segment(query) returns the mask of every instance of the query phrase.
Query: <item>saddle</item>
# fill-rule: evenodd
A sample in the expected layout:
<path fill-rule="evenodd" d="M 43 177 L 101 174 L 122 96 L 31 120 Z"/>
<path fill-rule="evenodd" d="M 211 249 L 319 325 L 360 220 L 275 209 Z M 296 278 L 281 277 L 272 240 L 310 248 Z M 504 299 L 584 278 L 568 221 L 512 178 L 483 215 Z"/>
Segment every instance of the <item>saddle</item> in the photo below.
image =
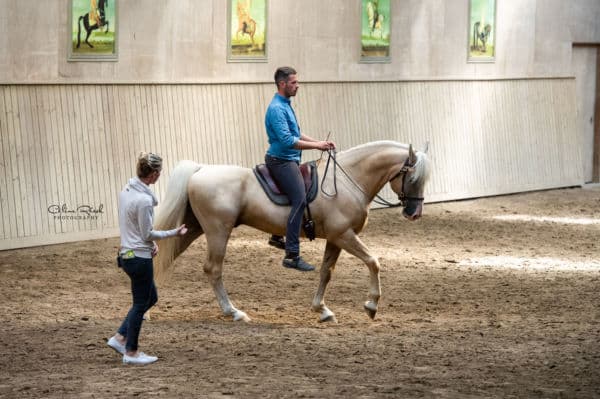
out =
<path fill-rule="evenodd" d="M 276 204 L 283 206 L 290 205 L 288 197 L 283 193 L 281 191 L 273 179 L 266 165 L 267 164 L 258 164 L 253 170 L 261 186 L 271 201 Z M 316 198 L 318 190 L 318 181 L 316 161 L 311 161 L 300 165 L 300 169 L 304 182 L 307 195 L 306 202 L 310 203 Z"/>

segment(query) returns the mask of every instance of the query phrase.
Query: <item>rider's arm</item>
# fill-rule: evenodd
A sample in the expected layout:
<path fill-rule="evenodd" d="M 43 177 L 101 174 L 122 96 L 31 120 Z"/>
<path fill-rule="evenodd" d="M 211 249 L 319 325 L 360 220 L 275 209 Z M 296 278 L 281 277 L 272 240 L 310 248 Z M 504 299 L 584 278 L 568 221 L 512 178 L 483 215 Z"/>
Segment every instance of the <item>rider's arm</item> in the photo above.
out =
<path fill-rule="evenodd" d="M 316 149 L 325 151 L 326 150 L 335 148 L 335 143 L 331 141 L 323 141 L 315 139 L 302 133 L 301 134 L 300 140 L 295 144 L 294 148 L 303 150 L 304 149 Z"/>
<path fill-rule="evenodd" d="M 315 149 L 324 151 L 335 148 L 335 143 L 328 141 L 316 141 L 318 140 L 309 141 L 302 139 L 295 142 L 294 148 L 302 150 L 307 149 Z"/>
<path fill-rule="evenodd" d="M 301 133 L 300 141 L 301 140 L 310 142 L 314 142 L 321 141 L 316 139 L 315 139 L 305 134 Z"/>

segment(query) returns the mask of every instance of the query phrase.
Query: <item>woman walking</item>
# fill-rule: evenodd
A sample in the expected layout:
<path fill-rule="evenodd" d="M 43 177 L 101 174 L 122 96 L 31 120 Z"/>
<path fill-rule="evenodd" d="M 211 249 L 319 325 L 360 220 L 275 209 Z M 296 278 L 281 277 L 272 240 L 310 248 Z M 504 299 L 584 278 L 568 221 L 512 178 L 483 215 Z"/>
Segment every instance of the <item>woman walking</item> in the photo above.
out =
<path fill-rule="evenodd" d="M 150 190 L 149 186 L 156 183 L 162 170 L 162 157 L 152 153 L 141 153 L 138 158 L 137 165 L 137 177 L 131 178 L 125 186 L 119 196 L 119 224 L 121 235 L 121 245 L 118 258 L 119 265 L 131 279 L 131 288 L 133 300 L 133 304 L 126 317 L 115 335 L 108 340 L 108 345 L 123 356 L 123 364 L 147 364 L 155 362 L 158 358 L 144 353 L 138 350 L 138 339 L 144 315 L 157 301 L 157 292 L 153 276 L 153 258 L 158 252 L 158 246 L 155 241 L 166 238 L 186 234 L 187 230 L 184 224 L 172 230 L 162 231 L 153 230 L 153 209 L 158 203 L 155 194 Z"/>

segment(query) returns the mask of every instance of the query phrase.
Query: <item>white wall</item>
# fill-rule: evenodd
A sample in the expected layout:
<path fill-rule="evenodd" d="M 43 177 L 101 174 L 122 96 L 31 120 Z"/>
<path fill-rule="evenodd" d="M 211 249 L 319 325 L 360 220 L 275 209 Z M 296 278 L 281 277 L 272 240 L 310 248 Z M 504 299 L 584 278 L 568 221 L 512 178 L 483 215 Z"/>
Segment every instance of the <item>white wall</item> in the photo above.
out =
<path fill-rule="evenodd" d="M 226 0 L 120 0 L 118 4 L 119 22 L 119 61 L 115 63 L 67 62 L 69 0 L 55 0 L 41 3 L 36 0 L 0 0 L 0 83 L 5 83 L 162 82 L 166 83 L 181 82 L 269 82 L 277 65 L 293 65 L 301 72 L 303 81 L 345 81 L 554 77 L 571 76 L 571 42 L 600 42 L 600 2 L 596 0 L 497 0 L 497 55 L 495 64 L 467 63 L 468 18 L 468 0 L 392 0 L 393 22 L 391 52 L 392 61 L 388 64 L 360 64 L 359 0 L 269 0 L 268 63 L 226 63 Z"/>
<path fill-rule="evenodd" d="M 263 161 L 267 144 L 263 124 L 264 111 L 273 95 L 273 83 L 225 85 L 188 84 L 182 85 L 0 85 L 0 158 L 0 249 L 117 235 L 117 193 L 134 172 L 135 157 L 140 150 L 159 152 L 165 159 L 164 174 L 156 189 L 160 198 L 174 163 L 185 158 L 204 163 L 225 163 L 251 167 Z M 325 137 L 329 131 L 341 150 L 373 140 L 390 139 L 414 144 L 417 149 L 429 140 L 433 172 L 425 193 L 426 201 L 439 201 L 577 185 L 582 183 L 580 145 L 573 137 L 575 123 L 574 78 L 556 79 L 412 82 L 348 82 L 303 84 L 294 102 L 303 131 L 315 137 Z M 103 209 L 97 218 L 85 218 L 77 209 L 81 204 Z M 67 212 L 56 213 L 48 209 L 53 205 L 66 206 Z M 319 153 L 309 151 L 303 156 L 306 161 L 317 158 Z"/>

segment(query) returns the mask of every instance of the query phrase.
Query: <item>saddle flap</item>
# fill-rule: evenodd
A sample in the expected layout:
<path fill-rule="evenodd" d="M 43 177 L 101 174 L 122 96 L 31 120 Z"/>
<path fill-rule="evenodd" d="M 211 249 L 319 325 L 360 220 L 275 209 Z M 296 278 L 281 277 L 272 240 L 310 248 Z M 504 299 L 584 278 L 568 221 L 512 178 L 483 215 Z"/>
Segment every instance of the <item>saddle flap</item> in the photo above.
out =
<path fill-rule="evenodd" d="M 278 195 L 283 195 L 279 188 L 272 177 L 270 173 L 266 164 L 260 164 L 255 167 L 255 173 L 261 182 L 262 185 L 266 184 L 269 190 Z"/>

